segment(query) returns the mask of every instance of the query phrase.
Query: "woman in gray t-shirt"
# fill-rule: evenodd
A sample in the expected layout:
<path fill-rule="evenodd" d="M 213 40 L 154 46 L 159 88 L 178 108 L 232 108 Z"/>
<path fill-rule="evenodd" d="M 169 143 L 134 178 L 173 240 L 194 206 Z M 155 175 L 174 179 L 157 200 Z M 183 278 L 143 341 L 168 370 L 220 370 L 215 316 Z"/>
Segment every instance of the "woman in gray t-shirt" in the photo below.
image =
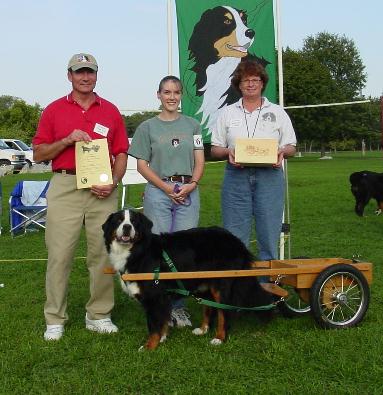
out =
<path fill-rule="evenodd" d="M 144 207 L 144 213 L 153 223 L 153 233 L 157 234 L 188 229 L 198 226 L 200 203 L 198 185 L 204 169 L 204 150 L 200 124 L 192 118 L 181 114 L 178 111 L 182 93 L 182 83 L 177 77 L 167 76 L 161 80 L 157 94 L 162 110 L 159 115 L 140 124 L 135 133 L 129 151 L 130 155 L 137 158 L 137 169 L 148 182 L 145 190 Z M 180 327 L 192 325 L 182 305 L 173 306 L 172 317 L 172 323 Z"/>

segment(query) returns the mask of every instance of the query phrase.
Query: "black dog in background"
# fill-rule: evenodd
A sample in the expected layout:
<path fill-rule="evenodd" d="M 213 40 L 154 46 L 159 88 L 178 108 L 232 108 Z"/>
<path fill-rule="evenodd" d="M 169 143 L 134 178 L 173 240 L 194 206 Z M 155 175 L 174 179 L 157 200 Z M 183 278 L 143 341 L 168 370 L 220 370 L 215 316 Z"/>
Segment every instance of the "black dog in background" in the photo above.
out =
<path fill-rule="evenodd" d="M 351 190 L 356 200 L 355 209 L 356 214 L 363 217 L 364 208 L 369 202 L 371 198 L 375 199 L 377 203 L 377 209 L 375 213 L 378 215 L 382 212 L 383 208 L 383 173 L 380 173 L 364 170 L 365 171 L 355 172 L 350 175 Z"/>
<path fill-rule="evenodd" d="M 157 268 L 162 272 L 169 272 L 170 268 L 163 256 L 163 250 L 168 254 L 178 271 L 206 271 L 240 269 L 250 269 L 254 259 L 251 253 L 239 239 L 224 229 L 217 227 L 199 228 L 158 235 L 152 233 L 152 222 L 141 213 L 131 210 L 123 210 L 111 214 L 103 226 L 104 236 L 111 263 L 118 274 L 131 273 L 153 273 Z M 149 336 L 144 348 L 153 349 L 166 339 L 172 299 L 177 299 L 182 296 L 166 290 L 180 287 L 172 280 L 126 282 L 121 280 L 123 291 L 139 301 L 145 310 Z M 235 306 L 248 307 L 267 305 L 273 303 L 273 297 L 260 286 L 256 277 L 236 277 L 234 278 L 198 278 L 182 280 L 184 287 L 196 295 L 216 302 Z M 216 345 L 221 344 L 227 336 L 228 310 L 217 309 L 216 335 L 210 344 Z M 193 334 L 200 335 L 206 334 L 211 324 L 212 307 L 204 306 L 203 319 L 200 327 L 193 330 Z"/>

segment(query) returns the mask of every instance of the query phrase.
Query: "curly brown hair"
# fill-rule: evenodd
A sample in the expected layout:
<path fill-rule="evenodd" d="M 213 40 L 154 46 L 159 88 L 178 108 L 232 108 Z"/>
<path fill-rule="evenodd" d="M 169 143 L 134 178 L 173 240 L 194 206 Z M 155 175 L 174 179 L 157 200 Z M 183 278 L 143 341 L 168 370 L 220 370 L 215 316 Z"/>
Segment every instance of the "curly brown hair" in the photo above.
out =
<path fill-rule="evenodd" d="M 231 81 L 232 86 L 239 92 L 241 91 L 239 87 L 240 83 L 245 77 L 252 76 L 256 76 L 262 79 L 263 85 L 262 92 L 264 91 L 268 82 L 269 78 L 263 66 L 255 61 L 251 60 L 246 60 L 240 62 L 234 72 Z"/>

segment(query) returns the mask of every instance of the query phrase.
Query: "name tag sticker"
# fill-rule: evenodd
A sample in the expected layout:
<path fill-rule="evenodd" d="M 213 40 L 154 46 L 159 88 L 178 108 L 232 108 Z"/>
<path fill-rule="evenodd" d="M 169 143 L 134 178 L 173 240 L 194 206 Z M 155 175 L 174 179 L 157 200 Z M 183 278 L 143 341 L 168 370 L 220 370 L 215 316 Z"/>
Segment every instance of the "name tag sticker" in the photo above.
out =
<path fill-rule="evenodd" d="M 108 133 L 109 129 L 109 128 L 100 124 L 96 123 L 94 128 L 94 132 L 103 136 L 106 137 Z"/>
<path fill-rule="evenodd" d="M 234 119 L 230 120 L 229 128 L 230 127 L 240 127 L 242 122 L 241 123 L 241 119 Z"/>
<path fill-rule="evenodd" d="M 193 135 L 194 143 L 194 148 L 203 148 L 203 142 L 202 135 Z"/>

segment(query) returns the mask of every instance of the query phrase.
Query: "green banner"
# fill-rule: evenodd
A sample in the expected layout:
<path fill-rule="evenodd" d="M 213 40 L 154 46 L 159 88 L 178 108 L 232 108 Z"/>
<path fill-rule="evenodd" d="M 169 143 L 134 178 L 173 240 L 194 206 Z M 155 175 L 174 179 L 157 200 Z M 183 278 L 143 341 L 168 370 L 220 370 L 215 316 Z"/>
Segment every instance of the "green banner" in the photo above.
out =
<path fill-rule="evenodd" d="M 204 143 L 210 143 L 211 129 L 217 118 L 219 110 L 229 104 L 233 103 L 239 99 L 239 94 L 230 85 L 232 73 L 241 60 L 251 58 L 261 63 L 265 66 L 270 78 L 264 94 L 274 103 L 276 99 L 276 56 L 274 32 L 273 7 L 273 0 L 230 0 L 226 1 L 210 0 L 176 0 L 179 52 L 180 77 L 184 85 L 184 92 L 182 102 L 182 112 L 197 119 L 202 124 Z"/>

